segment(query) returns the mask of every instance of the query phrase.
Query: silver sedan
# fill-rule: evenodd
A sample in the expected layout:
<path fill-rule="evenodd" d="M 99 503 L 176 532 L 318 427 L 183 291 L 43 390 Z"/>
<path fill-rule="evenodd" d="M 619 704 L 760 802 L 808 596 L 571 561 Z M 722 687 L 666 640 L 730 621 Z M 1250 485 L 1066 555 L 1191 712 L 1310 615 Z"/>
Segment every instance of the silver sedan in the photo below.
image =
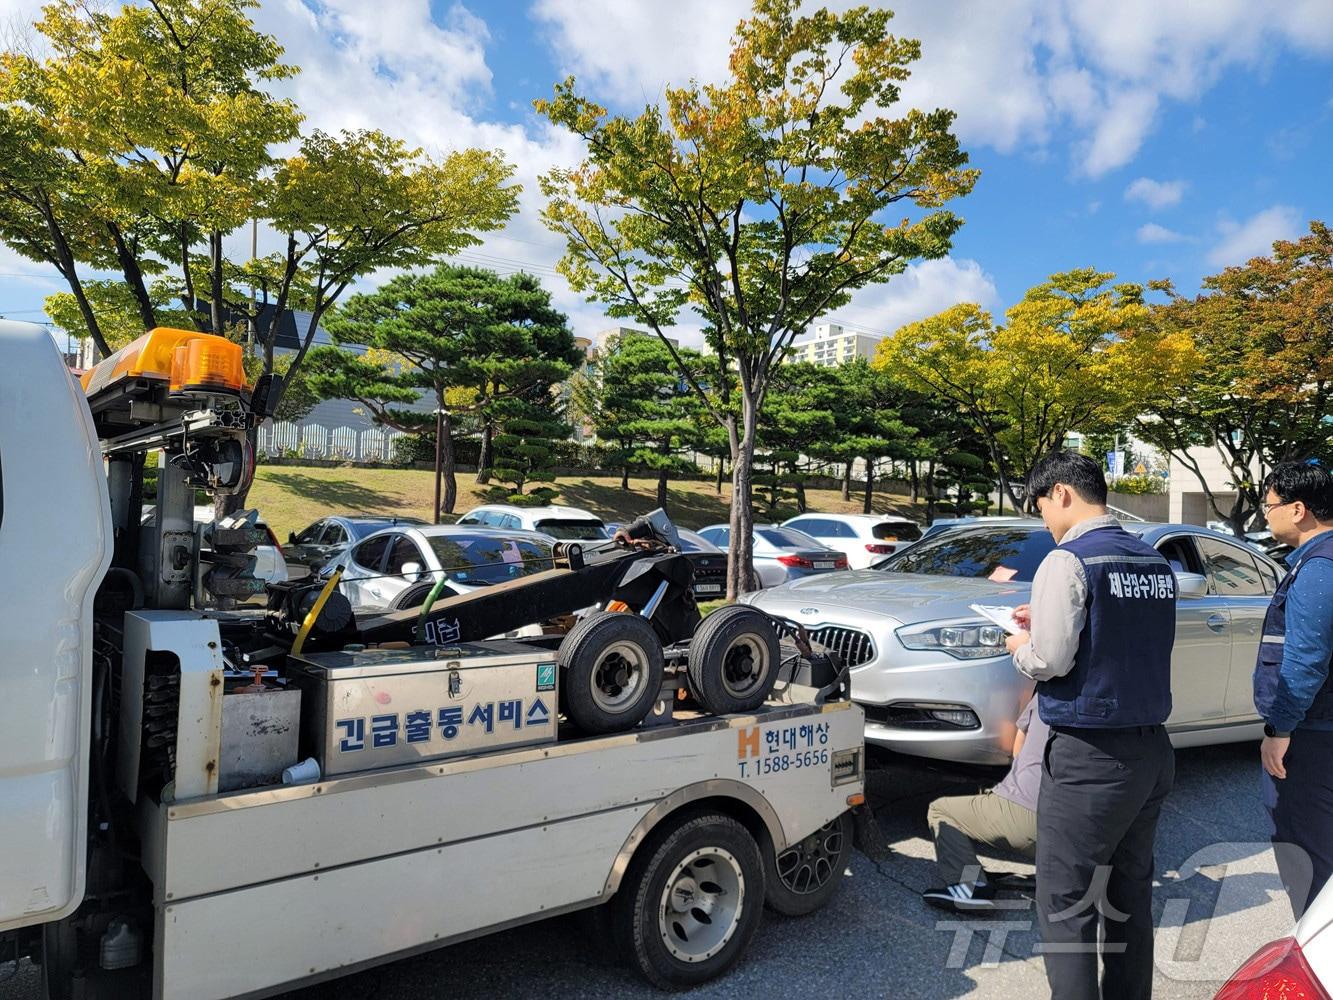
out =
<path fill-rule="evenodd" d="M 812 577 L 742 597 L 745 602 L 802 623 L 852 667 L 852 694 L 866 712 L 866 741 L 900 752 L 958 762 L 1001 764 L 1008 762 L 1018 714 L 1034 684 L 1018 673 L 1004 647 L 1004 633 L 971 610 L 970 605 L 1017 605 L 1027 601 L 1035 568 L 1055 543 L 1039 521 L 961 526 L 902 550 L 874 569 Z M 1263 728 L 1252 703 L 1250 679 L 1268 601 L 1283 571 L 1270 558 L 1228 536 L 1191 525 L 1136 523 L 1123 525 L 1160 551 L 1178 576 L 1177 633 L 1173 656 L 1173 711 L 1166 725 L 1176 747 L 1257 739 Z"/>

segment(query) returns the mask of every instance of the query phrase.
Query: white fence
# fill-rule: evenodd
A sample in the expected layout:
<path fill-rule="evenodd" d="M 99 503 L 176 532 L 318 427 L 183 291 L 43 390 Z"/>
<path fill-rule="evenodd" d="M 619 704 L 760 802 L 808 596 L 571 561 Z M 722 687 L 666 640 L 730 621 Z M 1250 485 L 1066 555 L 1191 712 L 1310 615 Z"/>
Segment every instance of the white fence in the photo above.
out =
<path fill-rule="evenodd" d="M 258 451 L 270 457 L 289 457 L 366 462 L 388 462 L 392 460 L 394 441 L 403 436 L 402 432 L 386 428 L 372 428 L 360 431 L 344 426 L 331 429 L 317 424 L 301 425 L 286 421 L 265 423 L 258 429 Z"/>

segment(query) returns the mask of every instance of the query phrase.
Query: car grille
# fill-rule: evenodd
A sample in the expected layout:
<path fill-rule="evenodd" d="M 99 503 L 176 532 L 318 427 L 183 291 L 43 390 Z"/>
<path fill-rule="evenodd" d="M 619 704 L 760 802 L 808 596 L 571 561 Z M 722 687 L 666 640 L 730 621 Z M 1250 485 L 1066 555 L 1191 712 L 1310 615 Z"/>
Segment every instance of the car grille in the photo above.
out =
<path fill-rule="evenodd" d="M 809 632 L 812 639 L 837 654 L 844 665 L 848 667 L 857 667 L 874 659 L 875 651 L 871 638 L 867 633 L 846 627 L 834 626 L 826 626 Z"/>

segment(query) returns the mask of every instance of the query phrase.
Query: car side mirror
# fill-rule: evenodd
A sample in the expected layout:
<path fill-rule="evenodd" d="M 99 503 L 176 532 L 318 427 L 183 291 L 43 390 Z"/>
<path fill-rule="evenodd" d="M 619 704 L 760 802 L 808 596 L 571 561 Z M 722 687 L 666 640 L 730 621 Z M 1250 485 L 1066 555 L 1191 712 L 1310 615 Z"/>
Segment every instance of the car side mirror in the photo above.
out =
<path fill-rule="evenodd" d="M 288 544 L 294 545 L 298 543 L 294 532 L 289 532 L 288 539 Z"/>
<path fill-rule="evenodd" d="M 413 561 L 405 563 L 402 567 L 401 575 L 411 582 L 419 582 L 423 568 L 420 563 Z"/>
<path fill-rule="evenodd" d="M 1206 575 L 1187 572 L 1178 572 L 1176 576 L 1178 598 L 1200 598 L 1208 596 L 1208 581 Z"/>

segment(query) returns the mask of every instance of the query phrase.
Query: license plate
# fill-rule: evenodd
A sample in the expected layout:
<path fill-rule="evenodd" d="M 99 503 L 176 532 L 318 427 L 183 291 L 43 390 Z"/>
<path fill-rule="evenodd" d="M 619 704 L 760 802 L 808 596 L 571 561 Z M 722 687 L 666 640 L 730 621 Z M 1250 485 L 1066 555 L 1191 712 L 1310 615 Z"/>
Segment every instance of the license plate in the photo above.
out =
<path fill-rule="evenodd" d="M 817 569 L 832 569 L 834 566 L 834 562 L 830 561 L 816 561 L 813 566 Z"/>
<path fill-rule="evenodd" d="M 720 593 L 723 587 L 719 584 L 699 584 L 694 587 L 695 591 L 699 593 Z"/>

